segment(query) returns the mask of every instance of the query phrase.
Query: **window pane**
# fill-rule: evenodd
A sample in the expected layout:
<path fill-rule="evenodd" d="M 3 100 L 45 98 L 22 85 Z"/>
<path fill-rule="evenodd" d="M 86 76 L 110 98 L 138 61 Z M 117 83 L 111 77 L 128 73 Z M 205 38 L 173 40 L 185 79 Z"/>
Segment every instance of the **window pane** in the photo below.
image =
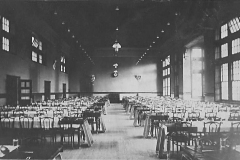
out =
<path fill-rule="evenodd" d="M 170 57 L 169 55 L 166 59 L 166 65 L 170 65 Z"/>
<path fill-rule="evenodd" d="M 240 52 L 240 38 L 238 38 L 232 41 L 232 54 L 235 54 Z"/>
<path fill-rule="evenodd" d="M 30 93 L 30 89 L 21 89 L 21 93 L 27 93 L 25 94 Z"/>
<path fill-rule="evenodd" d="M 228 28 L 226 23 L 225 25 L 221 26 L 221 39 L 222 39 L 228 36 Z"/>
<path fill-rule="evenodd" d="M 220 49 L 221 48 L 217 47 L 215 49 L 215 59 L 219 59 L 220 57 Z"/>
<path fill-rule="evenodd" d="M 223 57 L 227 57 L 228 55 L 228 44 L 226 43 L 222 45 L 221 46 L 221 55 L 222 59 Z"/>
<path fill-rule="evenodd" d="M 6 51 L 9 51 L 9 39 L 8 39 L 4 37 L 2 39 L 2 49 Z"/>
<path fill-rule="evenodd" d="M 223 64 L 221 67 L 221 93 L 222 99 L 227 100 L 228 98 L 228 64 L 226 63 L 227 64 Z"/>
<path fill-rule="evenodd" d="M 240 28 L 240 24 L 238 16 L 237 18 L 235 18 L 228 23 L 230 31 L 231 31 L 231 33 L 237 32 Z"/>
<path fill-rule="evenodd" d="M 220 81 L 221 77 L 220 70 L 220 66 L 216 66 L 215 69 L 215 99 L 216 101 L 220 100 Z"/>
<path fill-rule="evenodd" d="M 228 82 L 221 82 L 222 96 L 223 101 L 224 100 L 228 100 Z"/>
<path fill-rule="evenodd" d="M 30 87 L 30 82 L 25 82 L 26 86 L 26 87 Z"/>
<path fill-rule="evenodd" d="M 39 41 L 39 50 L 42 50 L 42 43 L 43 42 Z"/>
<path fill-rule="evenodd" d="M 24 100 L 29 100 L 30 98 L 30 96 L 22 96 L 21 99 Z"/>
<path fill-rule="evenodd" d="M 39 63 L 42 64 L 42 55 L 39 55 Z"/>
<path fill-rule="evenodd" d="M 7 31 L 5 32 L 9 32 L 9 20 L 7 20 L 4 16 L 2 19 L 2 30 Z"/>
<path fill-rule="evenodd" d="M 25 87 L 25 82 L 21 82 L 21 87 Z"/>
<path fill-rule="evenodd" d="M 192 92 L 192 96 L 194 97 L 198 96 L 202 96 L 202 74 L 192 74 L 192 84 L 193 82 L 192 87 L 193 87 Z"/>
<path fill-rule="evenodd" d="M 37 53 L 33 51 L 32 52 L 32 61 L 37 62 L 38 57 L 37 59 Z"/>
<path fill-rule="evenodd" d="M 235 100 L 240 100 L 240 60 L 236 61 L 234 61 L 232 67 L 232 99 Z"/>
<path fill-rule="evenodd" d="M 202 69 L 202 61 L 193 61 L 194 64 L 192 66 L 192 70 L 195 71 L 201 71 Z"/>
<path fill-rule="evenodd" d="M 32 37 L 32 46 L 36 48 L 38 48 L 39 42 L 35 37 Z"/>
<path fill-rule="evenodd" d="M 202 49 L 201 49 L 196 48 L 192 49 L 192 55 L 191 53 L 192 58 L 201 58 L 202 56 Z"/>

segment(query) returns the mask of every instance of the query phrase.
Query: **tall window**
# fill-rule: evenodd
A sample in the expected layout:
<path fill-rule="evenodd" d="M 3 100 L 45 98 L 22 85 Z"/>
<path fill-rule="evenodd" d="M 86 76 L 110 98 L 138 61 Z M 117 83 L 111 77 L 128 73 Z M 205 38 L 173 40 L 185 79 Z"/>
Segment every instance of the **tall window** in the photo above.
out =
<path fill-rule="evenodd" d="M 39 39 L 34 36 L 32 36 L 32 58 L 31 56 L 32 61 L 42 64 L 43 64 L 43 60 L 42 43 Z"/>
<path fill-rule="evenodd" d="M 234 61 L 232 65 L 232 100 L 238 100 L 239 102 L 240 98 L 240 60 L 236 61 Z"/>
<path fill-rule="evenodd" d="M 215 71 L 215 100 L 240 101 L 240 38 L 239 34 L 240 28 L 240 21 L 239 17 L 235 17 L 227 22 L 228 23 L 223 24 L 220 29 L 221 29 L 221 39 L 218 40 L 214 39 L 219 42 L 217 44 L 216 42 L 215 58 L 216 62 Z M 218 56 L 218 54 L 219 50 L 216 48 L 220 48 L 220 55 L 222 56 Z M 221 40 L 226 37 L 228 37 L 227 39 Z M 217 32 L 218 28 L 216 31 Z M 224 57 L 229 57 L 227 58 Z"/>
<path fill-rule="evenodd" d="M 224 100 L 228 100 L 228 63 L 224 64 L 221 66 L 221 98 Z"/>
<path fill-rule="evenodd" d="M 9 33 L 9 20 L 4 17 L 2 19 L 2 30 L 3 30 Z"/>
<path fill-rule="evenodd" d="M 202 79 L 203 63 L 203 59 L 202 61 L 203 55 L 203 50 L 200 48 L 193 48 L 191 53 L 192 69 L 191 74 L 192 72 L 192 97 L 195 97 L 202 96 L 202 91 L 203 93 L 202 86 Z"/>
<path fill-rule="evenodd" d="M 231 33 L 233 33 L 237 32 L 240 28 L 240 22 L 238 17 L 235 18 L 229 21 L 231 22 L 228 23 Z"/>
<path fill-rule="evenodd" d="M 6 51 L 9 51 L 9 39 L 8 39 L 4 37 L 2 37 L 2 49 Z"/>
<path fill-rule="evenodd" d="M 215 59 L 219 59 L 220 57 L 220 48 L 219 47 L 215 47 Z"/>
<path fill-rule="evenodd" d="M 66 59 L 63 55 L 61 58 L 60 65 L 60 71 L 62 72 L 66 72 Z"/>
<path fill-rule="evenodd" d="M 240 52 L 240 38 L 238 38 L 232 41 L 232 54 L 235 54 Z"/>
<path fill-rule="evenodd" d="M 224 43 L 226 44 L 221 45 L 221 58 L 227 57 L 228 55 L 228 43 Z"/>
<path fill-rule="evenodd" d="M 221 39 L 222 39 L 228 36 L 228 25 L 226 24 L 224 25 L 222 25 L 221 28 Z"/>
<path fill-rule="evenodd" d="M 215 66 L 215 100 L 218 101 L 221 99 L 221 95 L 220 97 L 221 91 L 221 80 L 220 82 L 221 78 L 221 75 L 220 66 Z"/>
<path fill-rule="evenodd" d="M 170 56 L 168 56 L 163 62 L 163 95 L 166 96 L 164 95 L 170 96 Z"/>
<path fill-rule="evenodd" d="M 2 38 L 2 50 L 9 52 L 10 50 L 10 43 L 9 39 L 10 33 L 9 34 L 10 30 L 10 26 L 9 21 L 7 18 L 3 17 L 2 18 L 2 30 L 4 31 L 2 35 L 3 35 Z"/>

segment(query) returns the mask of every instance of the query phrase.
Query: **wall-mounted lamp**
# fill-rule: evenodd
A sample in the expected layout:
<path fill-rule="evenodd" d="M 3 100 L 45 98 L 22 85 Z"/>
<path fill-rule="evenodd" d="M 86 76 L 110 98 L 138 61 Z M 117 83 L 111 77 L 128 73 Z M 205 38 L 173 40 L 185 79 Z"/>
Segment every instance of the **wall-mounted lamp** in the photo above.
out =
<path fill-rule="evenodd" d="M 94 82 L 96 78 L 95 79 L 95 75 L 91 75 L 91 82 L 93 83 Z"/>
<path fill-rule="evenodd" d="M 118 64 L 116 63 L 113 65 L 115 69 L 118 67 Z"/>
<path fill-rule="evenodd" d="M 116 40 L 112 47 L 115 49 L 115 52 L 118 52 L 121 47 L 121 45 L 116 41 L 118 40 Z"/>
<path fill-rule="evenodd" d="M 142 78 L 141 77 L 140 75 L 135 75 L 135 77 L 138 81 Z"/>
<path fill-rule="evenodd" d="M 113 78 L 118 77 L 118 71 L 116 70 L 114 70 L 112 74 L 112 77 L 115 77 Z"/>

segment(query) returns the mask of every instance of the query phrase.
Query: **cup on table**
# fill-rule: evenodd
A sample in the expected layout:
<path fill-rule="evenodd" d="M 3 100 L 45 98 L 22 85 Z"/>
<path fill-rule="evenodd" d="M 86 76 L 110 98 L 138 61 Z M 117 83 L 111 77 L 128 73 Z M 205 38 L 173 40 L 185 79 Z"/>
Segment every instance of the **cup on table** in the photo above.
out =
<path fill-rule="evenodd" d="M 13 139 L 13 146 L 18 146 L 19 145 L 18 141 L 19 143 L 18 139 Z"/>

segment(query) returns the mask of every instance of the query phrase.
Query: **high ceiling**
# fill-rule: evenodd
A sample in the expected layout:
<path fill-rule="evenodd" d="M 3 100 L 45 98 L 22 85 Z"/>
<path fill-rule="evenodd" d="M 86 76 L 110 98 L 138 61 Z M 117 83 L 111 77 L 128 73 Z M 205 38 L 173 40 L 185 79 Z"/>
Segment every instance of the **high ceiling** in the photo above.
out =
<path fill-rule="evenodd" d="M 206 17 L 213 15 L 215 10 L 219 9 L 214 7 L 216 6 L 215 2 L 221 0 L 64 0 L 60 1 L 47 0 L 43 1 L 28 1 L 25 3 L 31 5 L 35 13 L 39 13 L 53 28 L 59 34 L 70 43 L 83 48 L 88 51 L 92 51 L 99 48 L 111 48 L 116 40 L 121 44 L 122 48 L 146 48 L 151 47 L 158 50 L 166 41 L 178 32 L 178 27 L 187 22 L 190 21 L 189 26 L 183 31 L 187 33 L 193 30 L 198 30 L 199 24 L 204 22 Z M 116 10 L 117 7 L 120 10 Z"/>
<path fill-rule="evenodd" d="M 45 14 L 48 21 L 62 36 L 66 38 L 74 36 L 71 40 L 77 41 L 84 47 L 87 49 L 104 48 L 112 47 L 116 39 L 120 43 L 122 47 L 132 48 L 146 48 L 159 36 L 155 46 L 158 46 L 162 43 L 174 33 L 174 23 L 177 16 L 175 14 L 180 12 L 185 6 L 183 0 L 155 0 L 151 1 L 147 0 L 77 0 L 73 1 L 50 1 L 30 2 Z M 118 6 L 119 10 L 115 10 Z M 71 32 L 67 32 L 69 28 Z M 164 33 L 161 33 L 163 29 Z"/>

